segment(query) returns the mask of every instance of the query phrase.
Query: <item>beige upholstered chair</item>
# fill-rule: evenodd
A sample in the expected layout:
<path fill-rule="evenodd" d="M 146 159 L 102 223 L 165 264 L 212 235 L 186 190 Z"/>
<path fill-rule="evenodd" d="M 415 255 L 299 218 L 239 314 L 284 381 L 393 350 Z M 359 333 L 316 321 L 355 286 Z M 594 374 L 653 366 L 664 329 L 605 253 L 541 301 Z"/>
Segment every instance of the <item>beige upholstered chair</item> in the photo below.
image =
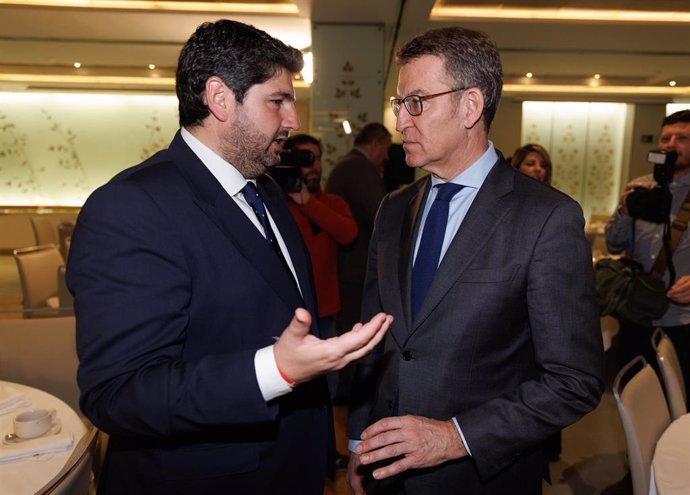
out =
<path fill-rule="evenodd" d="M 73 315 L 74 313 L 73 307 L 74 303 L 73 297 L 68 288 L 66 282 L 66 267 L 63 265 L 58 268 L 58 272 L 57 276 L 58 280 L 58 291 L 59 313 L 61 315 Z"/>
<path fill-rule="evenodd" d="M 44 245 L 13 250 L 14 258 L 16 262 L 22 287 L 24 313 L 25 317 L 42 316 L 52 316 L 57 313 L 57 309 L 59 305 L 58 294 L 58 268 L 64 265 L 64 260 L 54 244 Z M 50 309 L 55 310 L 51 314 Z"/>
<path fill-rule="evenodd" d="M 614 381 L 613 390 L 622 422 L 626 440 L 634 495 L 648 495 L 650 486 L 651 464 L 656 444 L 663 431 L 667 428 L 671 421 L 661 385 L 655 372 L 642 356 L 637 356 L 620 371 Z"/>
<path fill-rule="evenodd" d="M 58 224 L 57 228 L 60 252 L 64 260 L 67 261 L 70 246 L 71 242 L 71 238 L 74 228 L 74 222 L 67 222 L 63 221 Z"/>
<path fill-rule="evenodd" d="M 681 367 L 674 345 L 670 339 L 661 328 L 657 328 L 652 336 L 652 345 L 656 352 L 656 356 L 659 366 L 672 418 L 674 420 L 688 412 L 685 384 Z"/>
<path fill-rule="evenodd" d="M 76 378 L 78 363 L 76 351 L 76 323 L 74 317 L 56 317 L 52 318 L 26 319 L 12 318 L 0 319 L 0 379 L 15 382 L 43 390 L 61 399 L 76 411 L 79 411 L 79 391 Z"/>
<path fill-rule="evenodd" d="M 36 495 L 88 495 L 89 491 L 89 487 L 92 481 L 92 469 L 98 436 L 98 429 L 92 426 L 87 432 L 79 441 L 72 454 L 61 472 L 42 489 Z"/>

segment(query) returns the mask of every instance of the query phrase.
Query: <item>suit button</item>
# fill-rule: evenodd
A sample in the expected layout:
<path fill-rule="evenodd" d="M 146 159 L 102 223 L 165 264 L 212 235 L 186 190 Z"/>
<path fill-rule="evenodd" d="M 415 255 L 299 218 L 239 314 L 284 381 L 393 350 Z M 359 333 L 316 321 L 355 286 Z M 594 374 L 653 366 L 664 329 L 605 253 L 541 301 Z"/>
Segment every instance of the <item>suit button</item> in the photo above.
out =
<path fill-rule="evenodd" d="M 404 351 L 402 354 L 403 359 L 404 361 L 408 361 L 412 360 L 413 356 L 411 352 L 409 351 Z"/>

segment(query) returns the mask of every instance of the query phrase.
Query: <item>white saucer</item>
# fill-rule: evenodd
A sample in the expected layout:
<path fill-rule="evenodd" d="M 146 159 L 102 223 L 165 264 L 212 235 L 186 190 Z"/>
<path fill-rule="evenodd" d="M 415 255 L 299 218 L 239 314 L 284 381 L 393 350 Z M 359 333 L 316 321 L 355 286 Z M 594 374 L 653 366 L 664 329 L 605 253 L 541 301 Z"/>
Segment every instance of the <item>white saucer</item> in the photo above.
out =
<path fill-rule="evenodd" d="M 28 439 L 21 438 L 14 436 L 10 439 L 7 438 L 7 435 L 3 435 L 2 439 L 2 443 L 7 445 L 20 443 L 50 436 L 60 433 L 61 429 L 61 420 L 57 417 L 52 424 L 48 431 L 43 434 L 39 436 Z M 11 430 L 8 434 L 12 434 Z"/>

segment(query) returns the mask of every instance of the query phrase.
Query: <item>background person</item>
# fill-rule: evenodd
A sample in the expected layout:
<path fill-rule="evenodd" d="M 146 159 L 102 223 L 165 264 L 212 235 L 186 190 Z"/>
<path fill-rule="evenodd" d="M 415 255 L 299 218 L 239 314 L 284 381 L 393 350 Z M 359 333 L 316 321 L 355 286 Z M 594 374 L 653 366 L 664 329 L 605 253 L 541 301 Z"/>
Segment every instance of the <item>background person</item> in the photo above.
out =
<path fill-rule="evenodd" d="M 656 366 L 656 358 L 651 345 L 651 335 L 656 327 L 662 327 L 675 346 L 684 375 L 686 390 L 690 391 L 690 236 L 686 229 L 672 257 L 676 273 L 676 281 L 667 293 L 671 303 L 666 313 L 649 327 L 644 327 L 622 323 L 618 334 L 620 365 L 625 364 L 638 354 L 642 354 L 651 365 Z M 652 173 L 633 180 L 627 185 L 616 210 L 606 226 L 605 233 L 608 251 L 615 254 L 623 252 L 642 263 L 645 271 L 651 270 L 662 247 L 664 225 L 638 219 L 634 221 L 627 210 L 626 199 L 635 187 L 652 188 L 655 184 Z M 675 151 L 678 155 L 672 180 L 668 186 L 672 196 L 670 220 L 674 218 L 690 192 L 690 110 L 682 110 L 667 116 L 662 122 L 658 145 L 662 150 Z M 663 279 L 668 282 L 668 268 Z"/>
<path fill-rule="evenodd" d="M 367 252 L 377 210 L 386 191 L 382 177 L 382 172 L 391 144 L 391 134 L 381 123 L 369 123 L 364 126 L 355 137 L 353 149 L 338 161 L 328 178 L 326 190 L 345 199 L 350 207 L 358 228 L 358 236 L 354 242 L 340 248 L 338 257 L 340 293 L 342 309 L 336 320 L 338 334 L 344 332 L 359 320 L 361 313 L 361 304 L 367 259 Z M 350 369 L 340 372 L 341 381 L 337 399 L 337 403 L 346 403 L 349 395 L 350 381 Z"/>
<path fill-rule="evenodd" d="M 284 150 L 306 150 L 313 154 L 314 160 L 311 166 L 300 168 L 301 176 L 301 189 L 296 192 L 288 192 L 288 206 L 304 240 L 310 255 L 317 298 L 319 325 L 322 338 L 328 338 L 336 335 L 335 319 L 341 308 L 338 278 L 338 247 L 352 243 L 357 235 L 357 226 L 346 200 L 336 195 L 327 193 L 321 190 L 321 169 L 322 147 L 318 139 L 305 133 L 289 137 L 284 146 Z M 330 395 L 334 398 L 337 390 L 338 374 L 334 372 L 327 375 Z M 348 457 L 336 451 L 336 468 L 343 468 L 347 467 Z"/>
<path fill-rule="evenodd" d="M 597 406 L 603 390 L 603 357 L 590 248 L 584 234 L 582 210 L 575 201 L 520 174 L 498 155 L 487 136 L 500 96 L 502 81 L 498 49 L 484 34 L 458 27 L 427 31 L 402 47 L 397 58 L 400 68 L 396 99 L 391 100 L 409 166 L 431 172 L 428 176 L 386 197 L 379 208 L 371 244 L 363 305 L 364 316 L 385 309 L 396 317 L 384 344 L 356 367 L 349 427 L 350 438 L 364 440 L 356 446 L 347 470 L 354 493 L 505 495 L 541 493 L 541 480 L 549 471 L 541 446 L 544 440 Z"/>
<path fill-rule="evenodd" d="M 521 172 L 537 180 L 546 184 L 551 185 L 552 173 L 552 162 L 549 154 L 545 148 L 535 143 L 528 143 L 515 151 L 511 159 L 512 166 Z"/>
<path fill-rule="evenodd" d="M 183 47 L 179 58 L 176 81 L 181 129 L 168 147 L 134 168 L 127 169 L 92 194 L 81 211 L 72 239 L 67 280 L 75 299 L 81 407 L 88 419 L 111 435 L 97 492 L 101 495 L 220 493 L 263 494 L 322 494 L 327 467 L 332 425 L 325 380 L 317 376 L 340 368 L 365 354 L 380 339 L 391 319 L 383 314 L 337 339 L 321 340 L 311 316 L 317 314 L 308 254 L 278 186 L 263 174 L 276 163 L 288 132 L 298 127 L 291 77 L 303 67 L 301 53 L 251 26 L 227 20 L 202 24 Z"/>

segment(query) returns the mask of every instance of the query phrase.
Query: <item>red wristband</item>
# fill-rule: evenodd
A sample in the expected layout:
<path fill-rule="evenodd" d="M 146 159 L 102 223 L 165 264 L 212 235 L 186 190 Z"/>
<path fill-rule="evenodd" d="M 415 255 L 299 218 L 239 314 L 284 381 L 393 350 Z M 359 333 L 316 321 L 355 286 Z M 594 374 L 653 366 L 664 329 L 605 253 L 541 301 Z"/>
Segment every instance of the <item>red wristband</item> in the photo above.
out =
<path fill-rule="evenodd" d="M 285 375 L 281 369 L 277 366 L 276 366 L 282 379 L 291 387 L 293 387 L 297 386 L 297 382 L 296 382 Z"/>

